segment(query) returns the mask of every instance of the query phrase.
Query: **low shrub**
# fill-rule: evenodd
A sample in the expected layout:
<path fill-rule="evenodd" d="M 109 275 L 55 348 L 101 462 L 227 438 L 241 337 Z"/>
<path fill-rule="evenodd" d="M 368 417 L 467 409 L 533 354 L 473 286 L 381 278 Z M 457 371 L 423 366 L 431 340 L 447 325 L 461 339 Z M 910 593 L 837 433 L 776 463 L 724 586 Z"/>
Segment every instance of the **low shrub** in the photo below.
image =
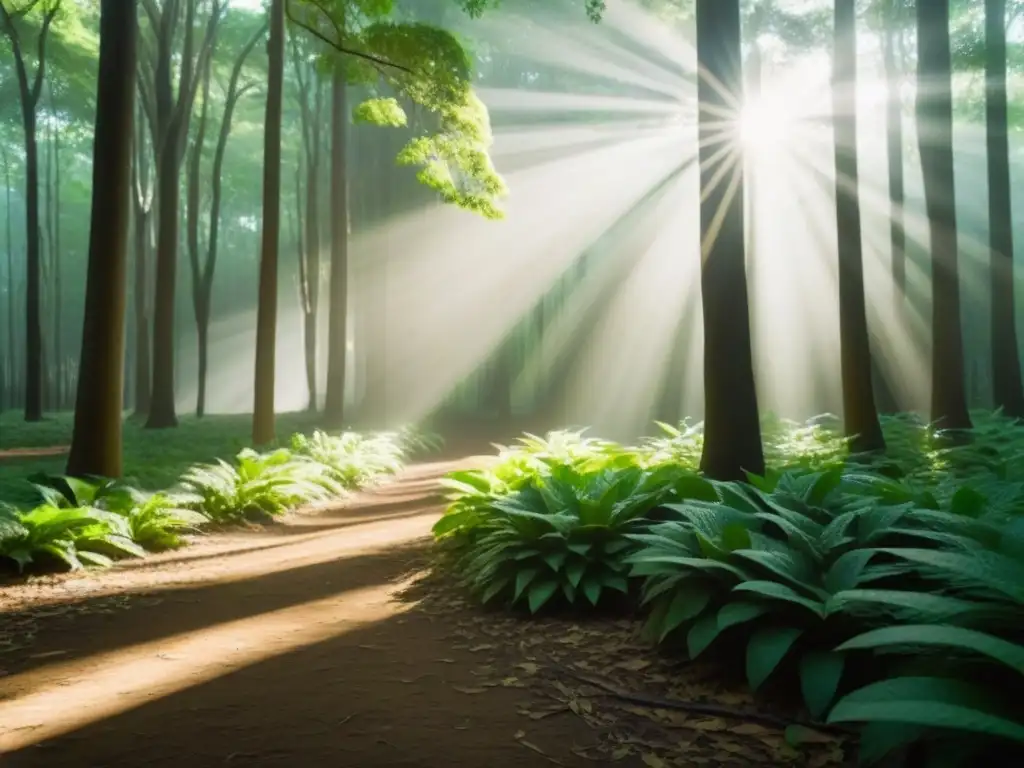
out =
<path fill-rule="evenodd" d="M 1024 754 L 1024 718 L 1014 708 L 1024 693 L 1024 488 L 1024 430 L 997 413 L 977 415 L 975 433 L 954 440 L 910 416 L 885 417 L 883 425 L 890 448 L 885 456 L 851 456 L 831 416 L 801 424 L 766 418 L 765 441 L 770 470 L 745 484 L 708 482 L 698 476 L 701 425 L 660 426 L 663 434 L 632 449 L 567 432 L 525 437 L 513 448 L 500 448 L 496 462 L 486 469 L 451 474 L 445 482 L 451 504 L 433 531 L 452 553 L 449 565 L 482 601 L 500 600 L 535 611 L 548 604 L 594 605 L 607 589 L 634 594 L 646 613 L 645 636 L 695 659 L 713 646 L 726 654 L 739 652 L 752 688 L 790 679 L 812 717 L 861 727 L 861 761 L 928 759 L 927 765 L 965 765 L 997 755 Z"/>

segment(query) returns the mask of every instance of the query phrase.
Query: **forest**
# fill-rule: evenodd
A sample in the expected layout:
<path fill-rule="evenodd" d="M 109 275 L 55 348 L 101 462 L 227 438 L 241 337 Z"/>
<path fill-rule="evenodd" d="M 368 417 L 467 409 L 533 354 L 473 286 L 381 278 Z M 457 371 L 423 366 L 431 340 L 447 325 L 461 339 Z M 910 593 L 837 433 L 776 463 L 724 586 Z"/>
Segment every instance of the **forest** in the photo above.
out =
<path fill-rule="evenodd" d="M 963 768 L 1024 758 L 1024 384 L 1016 256 L 1024 226 L 1024 0 L 0 0 L 0 766 L 508 766 Z"/>

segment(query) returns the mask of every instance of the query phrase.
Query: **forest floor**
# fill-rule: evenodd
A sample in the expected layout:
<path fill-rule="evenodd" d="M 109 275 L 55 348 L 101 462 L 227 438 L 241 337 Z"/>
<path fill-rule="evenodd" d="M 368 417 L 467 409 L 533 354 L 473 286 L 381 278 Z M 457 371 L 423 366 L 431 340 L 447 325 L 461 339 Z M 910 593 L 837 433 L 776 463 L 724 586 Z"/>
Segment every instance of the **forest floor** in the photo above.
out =
<path fill-rule="evenodd" d="M 593 619 L 523 619 L 475 607 L 441 577 L 429 576 L 429 530 L 441 509 L 439 476 L 478 460 L 413 465 L 394 481 L 338 505 L 295 513 L 279 526 L 205 536 L 189 548 L 103 571 L 38 578 L 0 588 L 0 763 L 6 768 L 84 768 L 258 766 L 437 768 L 595 765 L 596 759 L 627 768 L 670 766 L 832 766 L 841 764 L 841 743 L 821 733 L 799 752 L 786 745 L 779 709 L 757 704 L 729 671 L 661 657 L 637 637 L 637 621 L 612 615 Z"/>

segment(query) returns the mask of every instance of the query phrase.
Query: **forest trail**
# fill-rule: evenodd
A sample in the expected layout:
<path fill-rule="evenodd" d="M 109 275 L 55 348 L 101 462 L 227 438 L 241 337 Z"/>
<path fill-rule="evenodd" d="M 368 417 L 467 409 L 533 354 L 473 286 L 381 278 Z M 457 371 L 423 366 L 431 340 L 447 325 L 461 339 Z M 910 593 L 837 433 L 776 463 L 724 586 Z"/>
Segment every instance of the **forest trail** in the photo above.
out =
<path fill-rule="evenodd" d="M 440 462 L 410 467 L 399 479 L 340 506 L 294 516 L 286 525 L 259 532 L 236 532 L 213 536 L 192 547 L 105 572 L 40 580 L 0 591 L 0 765 L 9 768 L 209 766 L 332 766 L 413 768 L 583 765 L 571 748 L 595 743 L 598 735 L 574 715 L 528 720 L 518 713 L 524 692 L 511 685 L 478 688 L 480 655 L 460 642 L 456 620 L 399 594 L 428 554 L 428 533 L 441 508 L 437 479 L 457 463 Z M 27 636 L 31 647 L 16 647 Z"/>

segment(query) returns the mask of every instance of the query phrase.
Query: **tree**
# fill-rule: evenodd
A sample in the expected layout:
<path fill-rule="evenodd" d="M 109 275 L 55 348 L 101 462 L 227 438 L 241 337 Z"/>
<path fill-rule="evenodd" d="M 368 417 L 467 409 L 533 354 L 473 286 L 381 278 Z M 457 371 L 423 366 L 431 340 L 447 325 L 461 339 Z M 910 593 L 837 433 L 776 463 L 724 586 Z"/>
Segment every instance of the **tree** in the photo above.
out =
<path fill-rule="evenodd" d="M 325 423 L 332 428 L 339 429 L 344 426 L 345 410 L 344 406 L 347 354 L 348 273 L 348 245 L 349 223 L 346 146 L 348 121 L 347 86 L 344 61 L 339 61 L 335 66 L 331 84 L 331 118 L 332 132 L 330 189 L 331 221 L 331 257 L 328 317 L 328 362 L 324 414 Z"/>
<path fill-rule="evenodd" d="M 929 0 L 916 3 L 918 56 L 917 111 L 918 134 L 932 257 L 932 320 L 931 421 L 944 430 L 970 430 L 971 422 L 967 406 L 959 285 L 957 225 L 954 182 L 952 88 L 949 22 L 950 18 L 949 0 Z"/>
<path fill-rule="evenodd" d="M 141 0 L 156 38 L 155 50 L 142 58 L 148 75 L 140 80 L 144 91 L 143 102 L 152 134 L 152 143 L 156 150 L 156 187 L 157 233 L 152 355 L 153 361 L 151 399 L 146 428 L 163 428 L 176 426 L 175 389 L 175 301 L 179 237 L 180 175 L 196 93 L 208 58 L 212 54 L 217 28 L 225 9 L 222 0 L 213 0 L 202 39 L 197 51 L 195 37 L 199 0 L 165 0 L 161 7 L 155 0 Z M 183 42 L 180 57 L 174 52 L 174 42 L 183 17 Z M 178 71 L 178 90 L 175 96 L 172 80 L 173 71 Z"/>
<path fill-rule="evenodd" d="M 45 75 L 48 35 L 53 22 L 61 8 L 62 0 L 27 0 L 14 10 L 8 10 L 6 2 L 0 2 L 0 24 L 12 48 L 20 101 L 25 147 L 26 218 L 26 334 L 24 387 L 25 421 L 37 421 L 42 418 L 43 404 L 43 365 L 41 299 L 41 255 L 39 189 L 39 166 L 37 132 L 37 110 Z M 42 17 L 36 39 L 37 47 L 35 72 L 30 81 L 22 41 L 22 27 L 25 17 L 42 4 Z"/>
<path fill-rule="evenodd" d="M 240 84 L 241 76 L 246 60 L 266 31 L 266 25 L 261 25 L 245 44 L 234 61 L 229 79 L 213 161 L 210 179 L 211 186 L 208 231 L 205 247 L 201 246 L 199 234 L 201 166 L 210 100 L 211 59 L 208 57 L 203 77 L 203 104 L 188 168 L 187 235 L 189 259 L 192 282 L 192 302 L 197 335 L 198 373 L 196 411 L 198 417 L 205 416 L 209 349 L 209 326 L 211 318 L 214 278 L 218 255 L 222 197 L 222 182 L 224 159 L 238 100 L 257 86 L 254 82 Z"/>
<path fill-rule="evenodd" d="M 839 274 L 839 296 L 841 371 L 845 431 L 855 452 L 884 450 L 885 444 L 876 409 L 872 383 L 872 363 L 864 286 L 857 138 L 856 86 L 857 82 L 856 25 L 856 0 L 835 0 L 835 35 L 834 74 L 832 86 L 835 166 L 835 181 Z"/>
<path fill-rule="evenodd" d="M 155 190 L 150 171 L 150 153 L 145 130 L 145 117 L 140 103 L 134 132 L 133 193 L 134 271 L 133 302 L 135 340 L 134 361 L 134 398 L 133 409 L 136 417 L 147 417 L 150 409 L 151 389 L 150 285 L 149 272 L 151 249 L 152 224 L 151 217 L 155 194 Z"/>
<path fill-rule="evenodd" d="M 73 437 L 67 468 L 69 476 L 94 475 L 119 478 L 122 471 L 121 417 L 122 405 L 126 295 L 127 249 L 130 206 L 137 34 L 136 3 L 123 0 L 101 0 L 99 73 L 94 145 L 93 186 L 87 284 Z"/>
<path fill-rule="evenodd" d="M 705 439 L 700 468 L 710 477 L 725 480 L 743 480 L 746 472 L 763 474 L 764 462 L 752 358 L 747 284 L 745 266 L 742 159 L 735 129 L 723 130 L 723 123 L 734 124 L 743 91 L 739 0 L 696 0 L 699 119 L 698 123 L 701 187 L 701 280 L 704 322 Z"/>
<path fill-rule="evenodd" d="M 309 66 L 309 54 L 300 47 L 300 39 L 295 35 L 291 37 L 293 65 L 297 82 L 303 155 L 305 162 L 305 214 L 299 226 L 305 225 L 298 256 L 300 273 L 299 284 L 304 324 L 304 350 L 309 401 L 308 409 L 315 412 L 317 406 L 317 371 L 319 300 L 321 276 L 320 251 L 320 168 L 323 145 L 321 130 L 323 111 L 323 87 L 315 68 Z"/>
<path fill-rule="evenodd" d="M 903 31 L 901 21 L 900 0 L 886 0 L 881 26 L 884 68 L 887 88 L 886 113 L 886 137 L 888 165 L 888 182 L 890 205 L 890 233 L 891 269 L 897 308 L 902 310 L 906 295 L 906 234 L 904 222 L 904 159 L 902 72 L 897 60 L 897 41 L 902 39 Z"/>
<path fill-rule="evenodd" d="M 1007 86 L 1007 13 L 1006 0 L 985 0 L 985 64 L 987 153 L 989 210 L 991 301 L 991 350 L 993 370 L 993 392 L 995 405 L 1014 418 L 1024 418 L 1024 387 L 1021 376 L 1020 359 L 1016 328 L 1015 285 L 1013 262 L 1014 247 L 1009 156 Z"/>
<path fill-rule="evenodd" d="M 268 77 L 264 145 L 263 209 L 256 336 L 255 391 L 253 421 L 253 443 L 258 446 L 271 442 L 275 435 L 275 351 L 276 338 L 281 182 L 281 135 L 283 100 L 285 13 L 285 0 L 272 0 L 270 6 L 268 49 Z"/>

